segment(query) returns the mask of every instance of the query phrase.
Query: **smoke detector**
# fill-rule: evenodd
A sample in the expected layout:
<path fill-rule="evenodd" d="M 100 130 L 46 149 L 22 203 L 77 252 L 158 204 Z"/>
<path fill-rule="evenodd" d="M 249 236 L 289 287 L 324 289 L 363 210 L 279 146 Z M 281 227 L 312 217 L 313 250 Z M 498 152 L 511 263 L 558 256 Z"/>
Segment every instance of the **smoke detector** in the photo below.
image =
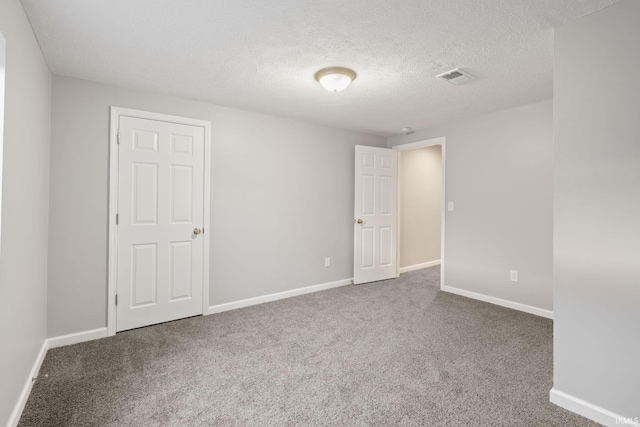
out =
<path fill-rule="evenodd" d="M 414 133 L 413 129 L 409 127 L 404 127 L 399 131 L 406 135 L 410 135 Z"/>
<path fill-rule="evenodd" d="M 457 68 L 452 70 L 451 70 L 436 76 L 437 78 L 441 78 L 452 84 L 458 85 L 475 79 L 475 77 L 467 72 L 461 69 Z"/>

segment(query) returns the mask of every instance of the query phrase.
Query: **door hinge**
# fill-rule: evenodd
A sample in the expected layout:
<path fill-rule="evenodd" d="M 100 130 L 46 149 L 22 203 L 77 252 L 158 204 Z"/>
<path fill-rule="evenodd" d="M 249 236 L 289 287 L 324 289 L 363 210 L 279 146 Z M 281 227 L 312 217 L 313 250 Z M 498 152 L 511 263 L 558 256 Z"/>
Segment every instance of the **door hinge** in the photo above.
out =
<path fill-rule="evenodd" d="M 120 139 L 121 135 L 119 131 L 118 130 L 117 137 L 117 144 L 120 144 Z"/>
<path fill-rule="evenodd" d="M 117 307 L 118 303 L 118 294 L 116 294 L 115 297 L 115 304 Z"/>
<path fill-rule="evenodd" d="M 119 215 L 117 212 L 116 217 L 116 225 L 120 224 L 119 223 Z"/>

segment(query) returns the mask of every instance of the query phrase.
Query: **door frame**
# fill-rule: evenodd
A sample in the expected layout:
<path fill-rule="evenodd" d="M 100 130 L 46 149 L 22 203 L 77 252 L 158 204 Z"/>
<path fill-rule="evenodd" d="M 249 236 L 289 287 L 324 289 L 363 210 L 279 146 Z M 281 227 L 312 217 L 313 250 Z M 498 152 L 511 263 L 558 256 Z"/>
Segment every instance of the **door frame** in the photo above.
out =
<path fill-rule="evenodd" d="M 441 145 L 442 149 L 441 158 L 441 179 L 442 183 L 441 198 L 441 246 L 440 269 L 440 290 L 444 289 L 445 285 L 445 252 L 446 208 L 445 178 L 446 158 L 446 137 L 432 138 L 434 139 L 423 140 L 411 143 L 393 146 L 391 147 L 399 152 L 398 165 L 398 184 L 397 237 L 397 277 L 400 277 L 400 252 L 401 248 L 400 241 L 401 237 L 400 212 L 400 191 L 401 181 L 400 177 L 401 169 L 401 152 L 430 146 Z"/>
<path fill-rule="evenodd" d="M 208 314 L 209 296 L 209 274 L 210 258 L 209 260 L 211 227 L 210 214 L 211 139 L 211 122 L 207 121 L 126 108 L 110 106 L 110 141 L 109 164 L 109 202 L 108 225 L 108 264 L 107 287 L 107 324 L 108 336 L 116 335 L 116 325 L 117 315 L 115 298 L 117 287 L 117 251 L 118 247 L 116 218 L 118 207 L 118 182 L 119 177 L 118 162 L 118 134 L 119 120 L 121 116 L 167 122 L 200 127 L 204 128 L 204 215 L 203 228 L 207 231 L 202 234 L 203 240 L 203 284 L 202 315 Z"/>

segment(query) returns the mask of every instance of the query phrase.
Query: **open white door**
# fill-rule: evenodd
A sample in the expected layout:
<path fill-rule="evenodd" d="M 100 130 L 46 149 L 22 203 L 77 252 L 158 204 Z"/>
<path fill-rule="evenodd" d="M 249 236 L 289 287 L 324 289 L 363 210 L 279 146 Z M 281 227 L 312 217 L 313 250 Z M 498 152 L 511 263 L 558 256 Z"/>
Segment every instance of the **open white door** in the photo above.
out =
<path fill-rule="evenodd" d="M 365 146 L 355 146 L 355 207 L 354 234 L 355 238 L 354 253 L 354 283 L 358 284 L 387 279 L 397 277 L 396 257 L 397 247 L 397 150 Z"/>
<path fill-rule="evenodd" d="M 203 279 L 206 262 L 204 255 L 204 212 L 204 154 L 205 131 L 204 127 L 133 117 L 119 116 L 119 169 L 117 245 L 117 331 L 125 330 L 196 315 L 203 313 Z"/>

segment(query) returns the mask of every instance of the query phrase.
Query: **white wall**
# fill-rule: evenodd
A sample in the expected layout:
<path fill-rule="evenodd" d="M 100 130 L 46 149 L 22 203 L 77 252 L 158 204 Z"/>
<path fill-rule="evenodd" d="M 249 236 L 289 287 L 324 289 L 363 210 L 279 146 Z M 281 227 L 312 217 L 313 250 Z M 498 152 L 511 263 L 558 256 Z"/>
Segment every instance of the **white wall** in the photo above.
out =
<path fill-rule="evenodd" d="M 29 376 L 30 371 L 44 342 L 46 329 L 48 204 L 51 75 L 44 60 L 19 0 L 3 0 L 0 4 L 0 31 L 6 40 L 6 88 L 4 126 L 4 167 L 2 183 L 2 234 L 0 264 L 0 426 L 6 423 Z"/>
<path fill-rule="evenodd" d="M 350 278 L 353 274 L 353 206 L 354 144 L 385 146 L 384 138 L 335 129 L 172 97 L 139 92 L 55 75 L 53 87 L 49 291 L 48 337 L 106 327 L 107 233 L 109 110 L 111 105 L 212 121 L 212 164 L 210 305 L 216 305 L 298 288 Z M 324 268 L 324 257 L 331 257 L 331 268 Z"/>
<path fill-rule="evenodd" d="M 640 66 L 640 1 L 626 0 L 557 29 L 555 43 L 554 90 L 555 129 L 554 280 L 554 389 L 626 417 L 640 418 L 640 77 L 638 73 Z"/>
<path fill-rule="evenodd" d="M 4 123 L 5 91 L 5 73 L 6 51 L 6 40 L 0 31 L 0 242 L 1 240 L 1 211 L 2 189 L 2 175 L 3 155 Z M 0 253 L 1 251 L 1 244 L 0 246 Z"/>
<path fill-rule="evenodd" d="M 442 187 L 442 169 L 441 165 L 442 149 L 439 145 L 408 150 L 399 152 L 400 176 L 399 212 L 400 216 L 400 268 L 422 264 L 439 260 L 441 255 L 441 209 Z"/>
<path fill-rule="evenodd" d="M 544 310 L 552 310 L 552 215 L 553 137 L 552 100 L 438 126 L 407 136 L 402 135 L 388 139 L 388 147 L 438 137 L 446 137 L 446 200 L 454 202 L 455 210 L 446 215 L 445 258 L 445 277 L 447 286 L 513 302 Z M 520 282 L 509 282 L 510 269 L 519 270 Z"/>

